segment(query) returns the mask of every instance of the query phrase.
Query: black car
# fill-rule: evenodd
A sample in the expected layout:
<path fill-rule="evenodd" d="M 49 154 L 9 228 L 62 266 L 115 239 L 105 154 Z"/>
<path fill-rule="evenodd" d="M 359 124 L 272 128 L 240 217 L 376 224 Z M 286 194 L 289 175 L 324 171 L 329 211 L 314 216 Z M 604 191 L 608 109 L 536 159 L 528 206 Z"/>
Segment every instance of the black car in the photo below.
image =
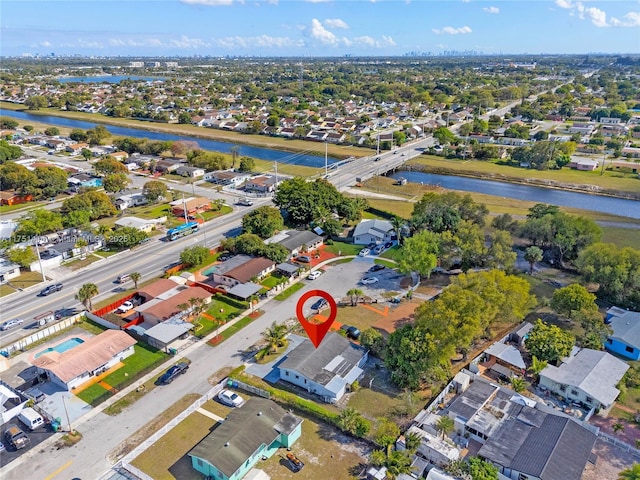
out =
<path fill-rule="evenodd" d="M 218 258 L 219 261 L 226 261 L 233 257 L 234 255 L 228 252 L 224 252 L 226 253 L 222 253 Z"/>
<path fill-rule="evenodd" d="M 369 270 L 369 272 L 376 272 L 382 270 L 386 268 L 384 265 L 378 264 L 374 264 Z"/>
<path fill-rule="evenodd" d="M 321 310 L 328 306 L 328 303 L 326 299 L 322 298 L 319 299 L 319 300 L 314 303 L 311 307 L 312 310 L 320 311 Z"/>
<path fill-rule="evenodd" d="M 358 339 L 361 333 L 359 329 L 357 327 L 348 325 L 341 325 L 341 330 L 345 331 L 347 337 L 356 340 Z"/>
<path fill-rule="evenodd" d="M 384 248 L 387 249 L 391 248 L 393 246 L 393 242 L 387 242 L 386 244 L 385 242 Z"/>
<path fill-rule="evenodd" d="M 309 256 L 305 255 L 301 255 L 295 258 L 297 259 L 294 259 L 298 262 L 305 263 L 309 263 L 311 262 L 311 258 Z"/>
<path fill-rule="evenodd" d="M 189 367 L 188 363 L 181 362 L 171 367 L 161 376 L 160 376 L 156 382 L 156 385 L 166 385 L 171 383 L 178 375 L 186 373 Z"/>
<path fill-rule="evenodd" d="M 63 286 L 63 284 L 54 284 L 48 286 L 42 290 L 40 291 L 39 296 L 47 296 L 52 293 L 58 292 L 58 291 L 62 290 Z"/>

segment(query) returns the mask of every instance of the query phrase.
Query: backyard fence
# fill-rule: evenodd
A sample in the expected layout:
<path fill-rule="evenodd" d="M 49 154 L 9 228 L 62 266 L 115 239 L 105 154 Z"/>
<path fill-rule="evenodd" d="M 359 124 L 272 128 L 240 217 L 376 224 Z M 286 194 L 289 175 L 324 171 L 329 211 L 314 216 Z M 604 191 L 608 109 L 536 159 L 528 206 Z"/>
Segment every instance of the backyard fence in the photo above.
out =
<path fill-rule="evenodd" d="M 267 399 L 271 399 L 271 395 L 268 391 L 258 388 L 235 379 L 228 381 L 228 386 L 235 388 L 241 389 L 253 394 Z"/>
<path fill-rule="evenodd" d="M 598 431 L 598 437 L 610 444 L 627 452 L 634 456 L 636 459 L 640 459 L 640 450 L 602 431 Z"/>
<path fill-rule="evenodd" d="M 1 348 L 2 355 L 8 356 L 16 352 L 26 350 L 31 345 L 45 339 L 54 334 L 63 330 L 84 319 L 84 312 L 75 315 L 59 322 L 42 329 L 34 333 Z"/>

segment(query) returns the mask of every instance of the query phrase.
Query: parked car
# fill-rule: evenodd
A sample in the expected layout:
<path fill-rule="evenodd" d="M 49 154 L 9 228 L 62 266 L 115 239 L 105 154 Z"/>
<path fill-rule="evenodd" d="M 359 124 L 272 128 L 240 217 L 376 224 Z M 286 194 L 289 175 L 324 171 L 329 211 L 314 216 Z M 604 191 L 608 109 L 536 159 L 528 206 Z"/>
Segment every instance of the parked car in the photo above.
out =
<path fill-rule="evenodd" d="M 305 263 L 309 263 L 311 262 L 311 258 L 309 256 L 305 255 L 302 255 L 298 256 L 294 259 L 298 262 Z"/>
<path fill-rule="evenodd" d="M 20 325 L 24 323 L 24 320 L 19 318 L 14 318 L 16 319 L 9 320 L 5 322 L 0 325 L 0 330 L 1 330 L 5 331 Z"/>
<path fill-rule="evenodd" d="M 385 265 L 378 264 L 374 264 L 369 270 L 369 272 L 375 272 L 380 271 L 386 268 Z"/>
<path fill-rule="evenodd" d="M 235 392 L 226 389 L 221 391 L 218 395 L 218 400 L 225 405 L 232 407 L 238 407 L 244 404 L 245 400 L 239 395 Z"/>
<path fill-rule="evenodd" d="M 319 300 L 314 303 L 311 307 L 312 310 L 320 311 L 328 306 L 328 303 L 326 299 L 322 298 L 319 299 Z"/>
<path fill-rule="evenodd" d="M 289 466 L 291 470 L 295 473 L 299 472 L 304 466 L 304 464 L 297 456 L 290 452 L 289 451 L 286 455 L 286 459 Z"/>
<path fill-rule="evenodd" d="M 372 251 L 368 248 L 363 248 L 359 253 L 358 255 L 362 257 L 363 257 L 370 254 L 371 252 Z"/>
<path fill-rule="evenodd" d="M 346 324 L 341 326 L 341 330 L 345 331 L 347 337 L 356 340 L 358 339 L 361 333 L 360 331 L 357 327 L 348 325 L 347 326 Z"/>
<path fill-rule="evenodd" d="M 12 425 L 5 431 L 4 437 L 8 444 L 17 450 L 24 448 L 30 445 L 30 439 L 18 426 Z"/>
<path fill-rule="evenodd" d="M 362 279 L 361 282 L 364 285 L 369 285 L 377 283 L 380 280 L 376 277 L 366 277 Z"/>
<path fill-rule="evenodd" d="M 315 270 L 309 274 L 307 278 L 310 280 L 314 280 L 318 278 L 322 275 L 322 271 L 320 270 Z"/>
<path fill-rule="evenodd" d="M 233 257 L 234 255 L 228 252 L 224 252 L 226 253 L 222 253 L 218 258 L 219 261 L 226 261 Z"/>
<path fill-rule="evenodd" d="M 378 255 L 383 252 L 385 248 L 382 244 L 377 246 L 372 250 L 373 254 Z"/>
<path fill-rule="evenodd" d="M 246 198 L 244 199 L 239 200 L 237 204 L 241 206 L 253 206 L 253 201 L 252 201 L 249 199 Z"/>
<path fill-rule="evenodd" d="M 181 362 L 175 365 L 174 365 L 167 370 L 164 374 L 160 376 L 156 382 L 156 385 L 167 385 L 171 383 L 178 375 L 187 373 L 189 366 L 186 362 Z"/>
<path fill-rule="evenodd" d="M 125 313 L 133 309 L 134 307 L 133 302 L 129 301 L 125 301 L 122 305 L 120 305 L 116 311 L 116 313 Z"/>
<path fill-rule="evenodd" d="M 391 248 L 393 246 L 393 242 L 388 242 L 384 244 L 384 248 L 387 249 Z"/>
<path fill-rule="evenodd" d="M 38 403 L 46 399 L 46 396 L 41 390 L 34 386 L 34 387 L 29 388 L 23 392 L 27 398 L 31 399 L 32 400 L 36 403 Z"/>
<path fill-rule="evenodd" d="M 52 293 L 58 292 L 58 291 L 62 290 L 63 286 L 62 282 L 57 284 L 53 284 L 46 287 L 42 290 L 40 291 L 39 296 L 47 296 Z"/>

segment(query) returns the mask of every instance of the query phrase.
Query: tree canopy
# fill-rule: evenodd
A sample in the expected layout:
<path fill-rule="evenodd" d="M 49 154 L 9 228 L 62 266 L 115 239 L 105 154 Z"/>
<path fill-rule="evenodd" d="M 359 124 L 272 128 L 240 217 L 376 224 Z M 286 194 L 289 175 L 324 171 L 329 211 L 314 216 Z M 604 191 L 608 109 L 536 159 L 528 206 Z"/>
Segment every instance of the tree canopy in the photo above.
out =
<path fill-rule="evenodd" d="M 550 363 L 557 363 L 560 359 L 569 355 L 575 343 L 575 337 L 570 333 L 561 329 L 555 325 L 550 325 L 538 319 L 525 341 L 525 345 L 531 354 L 542 361 L 546 361 Z"/>
<path fill-rule="evenodd" d="M 243 216 L 242 221 L 242 225 L 244 233 L 252 233 L 258 235 L 261 239 L 266 239 L 272 236 L 277 232 L 284 228 L 284 222 L 279 209 L 268 206 L 261 206 Z"/>

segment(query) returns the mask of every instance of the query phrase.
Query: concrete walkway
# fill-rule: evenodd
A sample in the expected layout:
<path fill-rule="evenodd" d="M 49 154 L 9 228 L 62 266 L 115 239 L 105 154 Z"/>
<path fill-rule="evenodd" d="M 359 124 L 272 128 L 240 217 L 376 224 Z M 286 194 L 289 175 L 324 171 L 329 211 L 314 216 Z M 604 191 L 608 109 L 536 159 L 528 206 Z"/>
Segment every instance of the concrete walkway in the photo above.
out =
<path fill-rule="evenodd" d="M 203 408 L 198 408 L 196 411 L 208 417 L 217 421 L 217 422 L 221 422 L 225 420 L 224 419 L 213 413 Z"/>

